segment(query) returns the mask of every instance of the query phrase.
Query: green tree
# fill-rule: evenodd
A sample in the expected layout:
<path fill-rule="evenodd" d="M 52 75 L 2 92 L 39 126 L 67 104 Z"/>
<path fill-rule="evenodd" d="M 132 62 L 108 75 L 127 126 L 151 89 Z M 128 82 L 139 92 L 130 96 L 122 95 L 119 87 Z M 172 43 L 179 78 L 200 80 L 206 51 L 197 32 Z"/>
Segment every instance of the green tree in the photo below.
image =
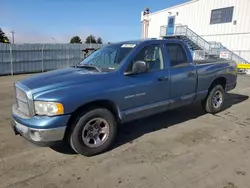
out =
<path fill-rule="evenodd" d="M 2 30 L 0 27 L 0 43 L 10 43 L 8 38 Z"/>
<path fill-rule="evenodd" d="M 97 40 L 98 45 L 99 44 L 103 44 L 103 41 L 101 37 L 100 36 Z"/>
<path fill-rule="evenodd" d="M 94 36 L 92 35 L 90 35 L 86 38 L 85 43 L 89 44 L 90 43 L 96 43 L 96 40 Z"/>
<path fill-rule="evenodd" d="M 79 36 L 75 36 L 71 38 L 70 43 L 73 43 L 71 44 L 76 43 L 81 44 L 82 42 Z"/>

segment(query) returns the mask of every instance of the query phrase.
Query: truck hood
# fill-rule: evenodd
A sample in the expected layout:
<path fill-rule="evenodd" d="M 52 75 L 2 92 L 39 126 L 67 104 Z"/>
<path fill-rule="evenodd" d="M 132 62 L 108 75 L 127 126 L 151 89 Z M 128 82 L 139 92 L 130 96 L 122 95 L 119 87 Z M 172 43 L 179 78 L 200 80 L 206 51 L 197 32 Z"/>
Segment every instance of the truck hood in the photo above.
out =
<path fill-rule="evenodd" d="M 48 72 L 33 76 L 30 77 L 19 82 L 22 84 L 26 86 L 30 89 L 33 94 L 36 93 L 61 87 L 64 87 L 70 85 L 74 85 L 79 84 L 85 82 L 93 81 L 102 79 L 108 75 L 108 73 L 103 72 L 99 72 L 89 71 L 83 68 L 65 68 L 67 69 L 62 69 Z"/>

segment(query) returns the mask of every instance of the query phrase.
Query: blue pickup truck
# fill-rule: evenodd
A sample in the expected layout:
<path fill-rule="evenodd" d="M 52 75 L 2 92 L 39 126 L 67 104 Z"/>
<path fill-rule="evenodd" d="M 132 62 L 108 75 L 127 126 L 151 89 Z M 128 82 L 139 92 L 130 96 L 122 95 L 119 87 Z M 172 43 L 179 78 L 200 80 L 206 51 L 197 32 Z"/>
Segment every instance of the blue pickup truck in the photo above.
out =
<path fill-rule="evenodd" d="M 201 61 L 193 61 L 192 55 L 186 43 L 178 39 L 153 40 L 131 41 L 107 45 L 96 51 L 75 66 L 68 68 L 39 74 L 15 83 L 15 103 L 12 108 L 12 126 L 15 133 L 38 145 L 48 146 L 62 141 L 71 146 L 77 153 L 87 156 L 95 155 L 103 152 L 111 146 L 116 136 L 117 128 L 119 124 L 197 102 L 201 103 L 207 113 L 216 113 L 221 111 L 225 98 L 225 92 L 236 88 L 237 72 L 236 63 L 228 60 L 212 58 Z"/>

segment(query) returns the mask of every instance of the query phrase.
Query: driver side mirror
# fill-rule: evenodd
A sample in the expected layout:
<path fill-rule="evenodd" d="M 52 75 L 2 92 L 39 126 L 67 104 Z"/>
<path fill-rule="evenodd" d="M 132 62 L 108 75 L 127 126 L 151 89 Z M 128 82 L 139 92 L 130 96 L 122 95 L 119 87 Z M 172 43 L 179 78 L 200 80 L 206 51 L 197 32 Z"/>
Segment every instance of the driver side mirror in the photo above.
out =
<path fill-rule="evenodd" d="M 137 61 L 133 63 L 132 70 L 132 74 L 135 74 L 147 72 L 148 69 L 147 66 L 146 62 L 142 61 Z"/>

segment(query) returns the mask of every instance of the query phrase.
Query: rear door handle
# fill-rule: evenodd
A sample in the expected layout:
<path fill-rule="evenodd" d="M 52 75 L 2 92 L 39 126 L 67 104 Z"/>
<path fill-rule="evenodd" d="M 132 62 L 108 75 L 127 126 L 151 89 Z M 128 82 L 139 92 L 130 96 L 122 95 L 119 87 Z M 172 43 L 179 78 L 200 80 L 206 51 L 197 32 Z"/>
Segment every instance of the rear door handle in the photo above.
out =
<path fill-rule="evenodd" d="M 169 78 L 167 76 L 165 77 L 160 77 L 159 76 L 158 81 L 168 81 Z"/>
<path fill-rule="evenodd" d="M 194 77 L 195 75 L 195 73 L 194 72 L 190 72 L 186 75 L 189 77 Z"/>

